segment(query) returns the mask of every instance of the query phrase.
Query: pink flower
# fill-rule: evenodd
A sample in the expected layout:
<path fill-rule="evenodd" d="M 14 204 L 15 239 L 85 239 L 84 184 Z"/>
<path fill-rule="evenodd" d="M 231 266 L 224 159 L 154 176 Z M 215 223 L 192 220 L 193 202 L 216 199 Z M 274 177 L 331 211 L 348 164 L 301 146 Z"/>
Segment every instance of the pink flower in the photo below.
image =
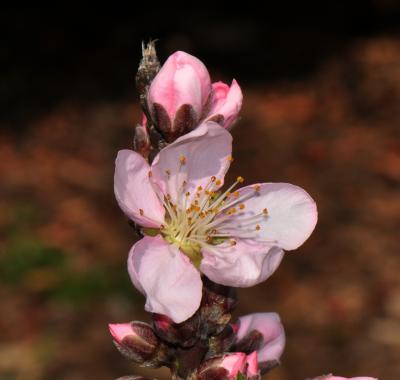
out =
<path fill-rule="evenodd" d="M 279 361 L 285 346 L 285 334 L 283 326 L 280 321 L 279 315 L 275 313 L 253 313 L 239 318 L 239 328 L 237 334 L 237 341 L 236 345 L 240 350 L 241 343 L 246 344 L 245 340 L 253 339 L 254 340 L 258 340 L 256 334 L 253 332 L 261 334 L 260 341 L 257 348 L 258 359 L 258 363 L 270 361 Z"/>
<path fill-rule="evenodd" d="M 218 192 L 223 185 L 225 175 L 231 163 L 232 138 L 229 132 L 212 122 L 206 122 L 190 133 L 181 137 L 160 151 L 150 167 L 143 157 L 133 151 L 123 150 L 118 153 L 114 182 L 115 196 L 121 208 L 129 218 L 142 227 L 146 236 L 132 247 L 128 261 L 128 269 L 133 283 L 146 297 L 145 309 L 150 312 L 167 315 L 176 323 L 180 323 L 194 314 L 200 304 L 202 293 L 201 271 L 214 282 L 227 286 L 246 287 L 262 282 L 270 276 L 279 265 L 286 250 L 296 249 L 308 238 L 316 225 L 317 212 L 315 203 L 309 195 L 299 187 L 284 183 L 264 183 L 233 189 L 244 180 L 241 176 L 223 193 Z"/>
<path fill-rule="evenodd" d="M 171 141 L 195 128 L 204 119 L 215 121 L 228 128 L 236 119 L 240 110 L 242 102 L 242 93 L 235 79 L 230 87 L 220 81 L 211 85 L 210 76 L 204 64 L 197 58 L 181 51 L 177 51 L 170 56 L 154 79 L 150 86 L 148 94 L 148 107 L 153 120 L 159 130 L 167 140 Z"/>
<path fill-rule="evenodd" d="M 242 105 L 243 96 L 240 88 L 236 80 L 233 80 L 230 87 L 226 84 L 222 82 L 213 83 L 213 99 L 210 110 L 207 117 L 207 120 L 212 120 L 217 122 L 227 129 L 236 121 Z"/>

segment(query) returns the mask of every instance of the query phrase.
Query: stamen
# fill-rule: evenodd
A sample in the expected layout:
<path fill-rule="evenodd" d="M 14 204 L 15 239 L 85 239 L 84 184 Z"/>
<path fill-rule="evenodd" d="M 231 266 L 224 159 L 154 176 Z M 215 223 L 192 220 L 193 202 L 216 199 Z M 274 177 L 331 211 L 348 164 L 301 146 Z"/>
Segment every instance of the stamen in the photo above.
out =
<path fill-rule="evenodd" d="M 143 209 L 139 209 L 139 212 L 142 217 L 144 214 L 144 210 Z"/>
<path fill-rule="evenodd" d="M 151 169 L 148 173 L 148 177 L 151 178 L 152 177 L 152 173 Z"/>
<path fill-rule="evenodd" d="M 238 176 L 237 178 L 237 182 L 239 183 L 243 183 L 244 182 L 244 178 L 242 176 Z"/>
<path fill-rule="evenodd" d="M 180 163 L 183 165 L 187 164 L 186 163 L 186 157 L 183 155 L 182 154 L 179 158 Z"/>

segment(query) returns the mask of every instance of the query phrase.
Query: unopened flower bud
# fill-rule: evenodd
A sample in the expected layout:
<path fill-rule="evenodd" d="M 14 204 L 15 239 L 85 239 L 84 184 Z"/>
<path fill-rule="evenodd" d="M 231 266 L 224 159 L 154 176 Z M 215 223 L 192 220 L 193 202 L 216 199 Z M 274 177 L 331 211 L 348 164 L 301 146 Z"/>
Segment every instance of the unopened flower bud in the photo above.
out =
<path fill-rule="evenodd" d="M 234 350 L 244 352 L 248 354 L 254 351 L 257 351 L 259 366 L 263 374 L 279 364 L 280 357 L 283 352 L 285 344 L 285 333 L 278 314 L 274 313 L 254 313 L 239 318 L 239 328 L 237 334 L 237 340 L 233 347 Z"/>
<path fill-rule="evenodd" d="M 152 117 L 155 126 L 167 141 L 171 142 L 180 136 L 187 133 L 198 125 L 204 109 L 211 94 L 211 83 L 208 71 L 204 65 L 199 59 L 184 52 L 178 51 L 171 55 L 164 64 L 161 69 L 152 82 L 148 94 L 148 108 Z"/>
<path fill-rule="evenodd" d="M 206 326 L 207 335 L 215 335 L 220 333 L 230 321 L 231 317 L 230 313 L 236 305 L 237 301 L 236 289 L 218 284 L 217 284 L 205 277 L 203 277 L 203 294 L 202 303 L 200 307 L 201 316 L 202 320 L 202 324 Z"/>
<path fill-rule="evenodd" d="M 258 379 L 260 375 L 260 371 L 258 365 L 258 361 L 257 352 L 255 351 L 248 355 L 247 354 L 246 361 L 246 374 L 249 379 L 253 380 Z"/>
<path fill-rule="evenodd" d="M 136 322 L 117 324 L 109 324 L 109 329 L 112 336 L 117 347 L 122 354 L 129 359 L 135 361 L 136 363 L 143 364 L 154 360 L 158 350 L 159 345 L 159 341 L 152 328 L 146 323 L 134 321 Z"/>
<path fill-rule="evenodd" d="M 212 84 L 213 92 L 211 107 L 205 120 L 210 120 L 216 122 L 225 128 L 230 128 L 237 118 L 241 108 L 243 97 L 241 89 L 236 80 L 233 80 L 230 87 L 226 84 L 222 82 L 217 82 Z"/>
<path fill-rule="evenodd" d="M 203 363 L 199 369 L 197 375 L 199 380 L 207 380 L 211 379 L 224 380 L 234 380 L 240 374 L 244 375 L 245 380 L 246 360 L 246 354 L 239 352 L 230 353 L 223 356 L 212 358 Z"/>
<path fill-rule="evenodd" d="M 178 344 L 182 347 L 190 347 L 198 340 L 200 332 L 200 317 L 198 313 L 195 313 L 192 317 L 185 321 L 179 324 L 174 323 L 170 318 L 164 315 L 156 314 L 152 314 L 152 320 L 155 332 L 160 338 L 169 343 L 174 344 Z"/>
<path fill-rule="evenodd" d="M 159 61 L 157 57 L 155 46 L 155 41 L 150 41 L 146 46 L 142 42 L 142 59 L 139 66 L 138 71 L 136 75 L 136 86 L 138 91 L 140 95 L 146 95 L 147 89 L 151 82 L 154 78 L 160 69 L 160 65 Z"/>
<path fill-rule="evenodd" d="M 148 157 L 151 147 L 151 145 L 148 131 L 147 126 L 147 119 L 145 115 L 143 115 L 143 117 L 142 124 L 137 124 L 135 128 L 133 144 L 134 146 L 134 150 L 146 158 Z"/>

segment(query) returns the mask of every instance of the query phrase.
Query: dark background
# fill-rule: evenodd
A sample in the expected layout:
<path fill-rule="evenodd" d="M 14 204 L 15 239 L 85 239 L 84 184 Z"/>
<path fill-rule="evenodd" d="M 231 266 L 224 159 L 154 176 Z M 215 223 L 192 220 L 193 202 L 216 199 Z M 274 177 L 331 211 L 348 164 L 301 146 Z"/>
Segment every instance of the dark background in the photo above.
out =
<path fill-rule="evenodd" d="M 289 337 L 281 366 L 269 375 L 270 380 L 300 379 L 330 372 L 345 375 L 369 375 L 385 379 L 400 378 L 400 268 L 398 228 L 400 224 L 400 34 L 400 7 L 396 1 L 358 1 L 345 3 L 299 4 L 265 2 L 264 9 L 239 5 L 218 9 L 213 4 L 183 5 L 179 8 L 150 6 L 146 9 L 60 7 L 56 9 L 10 8 L 1 10 L 0 89 L 0 282 L 0 379 L 108 379 L 139 371 L 124 361 L 113 348 L 106 323 L 148 318 L 143 314 L 143 299 L 133 288 L 126 275 L 125 259 L 135 236 L 116 205 L 112 193 L 113 162 L 118 149 L 131 146 L 133 126 L 140 118 L 133 78 L 141 55 L 141 41 L 156 37 L 158 52 L 162 62 L 175 50 L 185 50 L 199 57 L 208 67 L 214 81 L 237 79 L 245 94 L 242 117 L 233 131 L 235 139 L 235 161 L 230 176 L 242 175 L 251 181 L 283 181 L 297 184 L 308 190 L 319 204 L 320 221 L 311 239 L 295 253 L 288 253 L 278 272 L 264 284 L 242 291 L 238 314 L 260 311 L 279 311 Z"/>

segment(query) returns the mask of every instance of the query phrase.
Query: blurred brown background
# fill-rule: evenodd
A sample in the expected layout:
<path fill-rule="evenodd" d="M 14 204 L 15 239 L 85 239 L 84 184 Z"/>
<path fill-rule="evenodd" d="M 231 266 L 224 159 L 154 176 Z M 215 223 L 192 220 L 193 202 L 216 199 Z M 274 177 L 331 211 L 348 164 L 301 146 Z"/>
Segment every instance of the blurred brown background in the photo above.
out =
<path fill-rule="evenodd" d="M 133 126 L 140 118 L 133 77 L 139 60 L 141 39 L 159 38 L 158 49 L 162 61 L 176 49 L 185 50 L 198 56 L 209 68 L 213 79 L 229 81 L 233 76 L 241 83 L 245 98 L 241 119 L 233 131 L 235 160 L 230 176 L 242 175 L 249 181 L 284 181 L 303 186 L 318 201 L 320 222 L 310 240 L 295 253 L 288 253 L 282 265 L 270 280 L 254 288 L 241 290 L 238 314 L 260 311 L 279 311 L 288 335 L 282 366 L 267 377 L 272 380 L 294 380 L 331 372 L 347 376 L 367 374 L 389 380 L 400 378 L 400 195 L 400 48 L 399 3 L 388 0 L 308 5 L 266 3 L 267 10 L 239 8 L 221 11 L 204 7 L 198 10 L 174 9 L 119 10 L 101 9 L 3 9 L 1 13 L 0 91 L 0 380 L 107 379 L 141 371 L 125 361 L 113 347 L 106 323 L 147 318 L 142 310 L 144 301 L 130 284 L 125 267 L 128 250 L 136 238 L 115 202 L 112 189 L 114 159 L 118 149 L 131 147 Z M 159 378 L 166 379 L 167 371 L 160 370 Z"/>

